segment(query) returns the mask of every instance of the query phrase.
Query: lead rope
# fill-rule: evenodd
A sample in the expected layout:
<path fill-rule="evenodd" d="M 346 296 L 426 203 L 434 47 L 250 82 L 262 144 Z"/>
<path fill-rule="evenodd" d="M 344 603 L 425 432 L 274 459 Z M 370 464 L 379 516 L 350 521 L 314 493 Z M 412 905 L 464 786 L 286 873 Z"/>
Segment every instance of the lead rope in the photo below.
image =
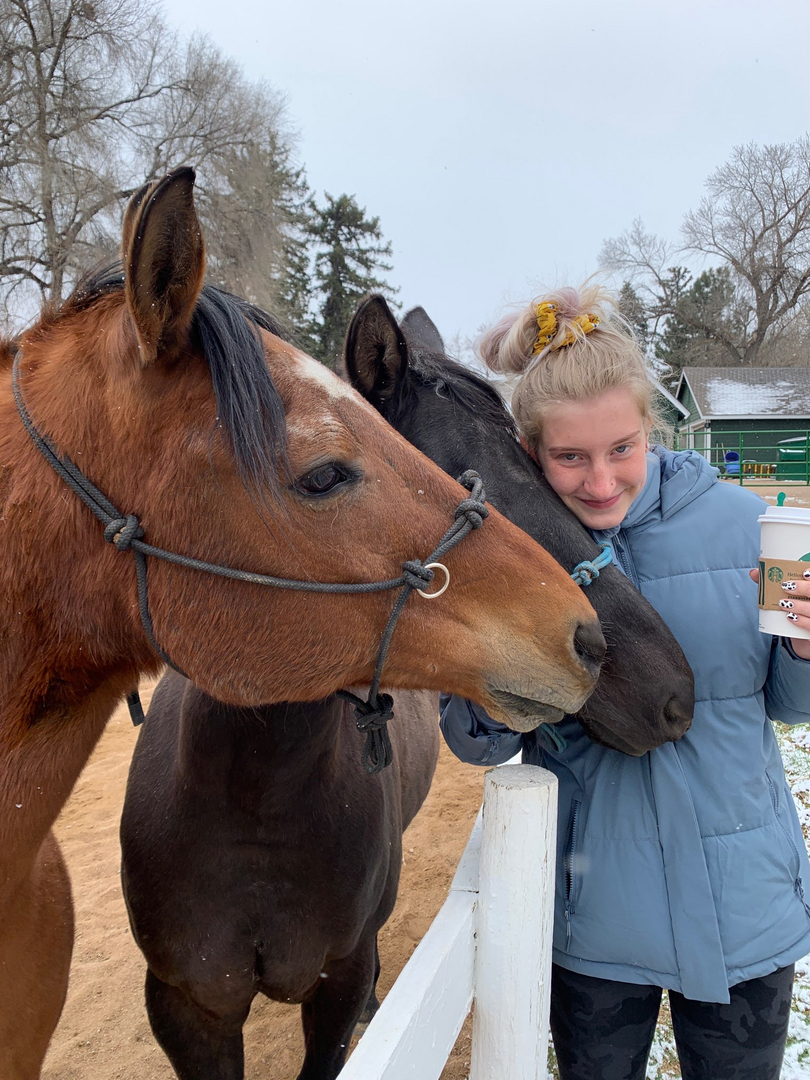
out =
<path fill-rule="evenodd" d="M 472 494 L 455 509 L 455 520 L 426 562 L 416 559 L 404 562 L 400 577 L 377 582 L 343 583 L 318 583 L 259 574 L 210 563 L 156 547 L 143 541 L 144 531 L 136 515 L 123 515 L 98 487 L 67 457 L 61 457 L 49 439 L 38 431 L 25 405 L 19 381 L 19 351 L 12 367 L 12 386 L 15 402 L 25 429 L 44 458 L 104 526 L 104 539 L 123 552 L 132 551 L 135 563 L 140 618 L 149 642 L 161 659 L 179 673 L 184 674 L 157 642 L 148 603 L 147 556 L 152 556 L 174 564 L 231 579 L 267 586 L 307 592 L 365 594 L 401 588 L 382 635 L 368 699 L 364 701 L 347 691 L 340 693 L 355 703 L 358 728 L 367 735 L 362 760 L 369 772 L 377 772 L 391 762 L 391 745 L 385 725 L 393 714 L 391 695 L 378 693 L 383 666 L 396 624 L 412 591 L 421 591 L 434 580 L 433 565 L 473 530 L 480 528 L 488 515 L 483 484 L 479 475 L 469 470 L 459 480 Z M 137 689 L 126 698 L 132 720 L 136 726 L 145 718 Z"/>

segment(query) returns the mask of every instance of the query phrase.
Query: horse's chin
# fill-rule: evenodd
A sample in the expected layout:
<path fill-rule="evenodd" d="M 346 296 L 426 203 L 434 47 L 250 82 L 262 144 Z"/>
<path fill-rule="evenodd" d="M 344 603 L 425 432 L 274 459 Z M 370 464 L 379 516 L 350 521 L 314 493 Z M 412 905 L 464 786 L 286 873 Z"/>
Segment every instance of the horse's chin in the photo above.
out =
<path fill-rule="evenodd" d="M 641 757 L 655 746 L 660 745 L 660 741 L 653 744 L 640 747 L 623 739 L 614 731 L 610 730 L 607 726 L 578 714 L 577 718 L 590 740 L 598 745 L 617 751 L 632 757 Z M 675 741 L 675 735 L 671 741 Z"/>
<path fill-rule="evenodd" d="M 500 721 L 516 732 L 530 732 L 543 723 L 558 723 L 565 715 L 563 710 L 549 704 L 520 696 L 513 693 L 489 686 L 488 694 L 497 706 L 497 710 L 493 710 L 493 718 Z"/>

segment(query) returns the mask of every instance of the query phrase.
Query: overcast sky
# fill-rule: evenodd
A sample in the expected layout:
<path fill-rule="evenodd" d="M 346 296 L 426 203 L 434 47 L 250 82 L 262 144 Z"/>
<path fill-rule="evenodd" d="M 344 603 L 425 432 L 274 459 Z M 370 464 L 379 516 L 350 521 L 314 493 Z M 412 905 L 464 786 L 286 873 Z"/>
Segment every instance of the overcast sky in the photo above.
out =
<path fill-rule="evenodd" d="M 405 309 L 422 303 L 446 337 L 474 334 L 510 301 L 528 300 L 540 286 L 579 282 L 597 269 L 600 245 L 641 217 L 649 230 L 676 241 L 682 214 L 699 202 L 706 177 L 727 159 L 734 144 L 788 142 L 810 131 L 810 7 L 807 0 L 673 0 L 567 0 L 545 3 L 522 0 L 411 0 L 394 6 L 378 0 L 163 0 L 168 20 L 186 32 L 200 30 L 242 65 L 249 78 L 264 79 L 287 95 L 290 119 L 300 132 L 300 157 L 315 193 L 352 193 L 371 215 L 379 215 L 384 235 L 394 245 L 392 282 Z"/>

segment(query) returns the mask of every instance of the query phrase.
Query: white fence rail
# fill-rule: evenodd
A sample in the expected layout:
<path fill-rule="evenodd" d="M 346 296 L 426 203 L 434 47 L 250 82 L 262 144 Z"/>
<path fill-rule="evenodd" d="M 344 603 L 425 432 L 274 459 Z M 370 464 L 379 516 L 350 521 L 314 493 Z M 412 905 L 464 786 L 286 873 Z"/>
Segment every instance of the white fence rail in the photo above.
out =
<path fill-rule="evenodd" d="M 438 1080 L 473 1001 L 475 1002 L 470 1080 L 546 1080 L 556 828 L 557 778 L 548 771 L 527 765 L 508 765 L 492 771 L 486 778 L 483 806 L 453 880 L 448 899 L 397 980 L 340 1075 L 339 1080 Z"/>

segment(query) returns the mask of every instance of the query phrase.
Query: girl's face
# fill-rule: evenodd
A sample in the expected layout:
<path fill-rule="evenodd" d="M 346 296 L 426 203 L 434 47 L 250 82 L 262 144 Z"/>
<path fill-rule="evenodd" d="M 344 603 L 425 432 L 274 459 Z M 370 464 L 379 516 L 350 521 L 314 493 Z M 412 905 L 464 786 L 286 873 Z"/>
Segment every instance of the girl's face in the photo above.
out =
<path fill-rule="evenodd" d="M 615 527 L 622 522 L 632 502 L 644 487 L 647 475 L 646 453 L 649 424 L 642 415 L 629 387 L 617 387 L 588 400 L 557 404 L 543 420 L 537 456 L 546 478 L 562 500 L 583 524 L 592 529 L 599 530 Z"/>

